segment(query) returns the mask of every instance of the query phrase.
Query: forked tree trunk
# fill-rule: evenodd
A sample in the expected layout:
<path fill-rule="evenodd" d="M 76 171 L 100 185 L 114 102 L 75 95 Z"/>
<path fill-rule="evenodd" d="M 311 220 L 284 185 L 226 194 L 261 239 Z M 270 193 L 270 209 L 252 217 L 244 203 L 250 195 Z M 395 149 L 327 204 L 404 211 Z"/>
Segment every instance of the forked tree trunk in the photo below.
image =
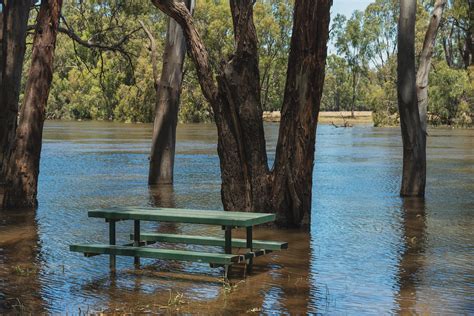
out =
<path fill-rule="evenodd" d="M 37 20 L 31 60 L 31 64 L 23 102 L 21 110 L 20 120 L 14 145 L 9 156 L 6 178 L 5 194 L 3 204 L 3 208 L 37 207 L 37 188 L 42 140 L 43 125 L 45 117 L 45 107 L 48 97 L 53 74 L 53 60 L 60 14 L 62 4 L 62 0 L 42 0 Z"/>
<path fill-rule="evenodd" d="M 398 101 L 403 147 L 403 166 L 402 181 L 400 195 L 405 196 L 424 196 L 426 180 L 426 134 L 423 129 L 418 108 L 416 88 L 415 57 L 415 32 L 416 0 L 400 0 L 400 14 L 398 26 L 398 49 L 397 60 L 398 64 L 397 73 L 398 78 L 397 87 Z"/>
<path fill-rule="evenodd" d="M 428 84 L 429 74 L 431 67 L 431 61 L 433 50 L 443 11 L 446 4 L 446 0 L 437 0 L 435 4 L 424 40 L 422 51 L 419 59 L 419 63 L 416 80 L 417 96 L 419 113 L 422 131 L 426 134 L 427 132 L 427 117 L 428 95 Z"/>
<path fill-rule="evenodd" d="M 221 195 L 225 210 L 240 211 L 277 212 L 277 223 L 283 226 L 295 226 L 308 225 L 310 221 L 312 176 L 315 142 L 315 134 L 323 84 L 328 35 L 330 0 L 300 0 L 295 2 L 294 20 L 281 122 L 274 167 L 271 171 L 268 166 L 262 117 L 260 81 L 258 63 L 258 44 L 253 18 L 253 1 L 243 1 L 231 0 L 230 4 L 234 27 L 235 51 L 228 59 L 222 62 L 217 78 L 217 86 L 210 68 L 207 51 L 194 25 L 193 19 L 183 5 L 171 0 L 151 0 L 155 5 L 178 22 L 183 29 L 191 56 L 195 64 L 200 84 L 204 95 L 213 108 L 218 132 L 218 150 L 222 180 Z"/>
<path fill-rule="evenodd" d="M 183 67 L 186 50 L 186 42 L 181 27 L 171 17 L 168 22 L 168 26 L 165 49 L 164 49 L 161 79 L 157 81 L 156 68 L 157 70 L 156 46 L 155 41 L 151 32 L 147 30 L 146 31 L 151 43 L 153 64 L 157 97 L 150 160 L 148 184 L 152 185 L 159 184 L 169 184 L 173 183 L 174 162 L 175 154 L 176 132 L 183 75 Z M 195 0 L 185 0 L 184 2 L 191 13 L 194 9 L 194 4 Z"/>
<path fill-rule="evenodd" d="M 8 149 L 14 141 L 17 124 L 18 106 L 20 91 L 21 77 L 26 46 L 26 36 L 29 13 L 32 1 L 30 0 L 3 0 L 2 39 L 2 57 L 0 66 L 1 70 L 0 87 L 0 187 L 4 181 L 4 164 Z"/>

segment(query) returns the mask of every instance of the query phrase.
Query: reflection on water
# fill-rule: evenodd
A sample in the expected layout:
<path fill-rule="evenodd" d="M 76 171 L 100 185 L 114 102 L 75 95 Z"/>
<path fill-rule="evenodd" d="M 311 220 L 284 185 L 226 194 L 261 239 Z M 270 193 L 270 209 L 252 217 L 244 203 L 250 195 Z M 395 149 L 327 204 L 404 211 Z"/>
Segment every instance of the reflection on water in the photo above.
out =
<path fill-rule="evenodd" d="M 399 291 L 397 294 L 396 300 L 399 307 L 398 311 L 403 312 L 416 313 L 416 285 L 420 283 L 420 276 L 419 274 L 422 269 L 423 264 L 426 240 L 426 210 L 424 200 L 419 198 L 405 198 L 403 202 L 402 213 L 404 243 L 399 264 Z"/>
<path fill-rule="evenodd" d="M 174 186 L 165 184 L 166 185 L 158 185 L 149 187 L 150 201 L 151 206 L 159 207 L 174 208 L 176 207 L 176 203 L 174 190 Z"/>
<path fill-rule="evenodd" d="M 147 187 L 148 155 L 152 126 L 96 122 L 46 122 L 40 181 L 39 209 L 35 212 L 0 212 L 0 313 L 16 311 L 56 313 L 67 312 L 75 314 L 94 311 L 149 312 L 173 311 L 211 313 L 379 313 L 474 313 L 474 200 L 474 131 L 438 129 L 430 131 L 428 157 L 428 182 L 426 200 L 398 198 L 401 169 L 401 143 L 398 129 L 380 129 L 369 127 L 338 129 L 324 125 L 319 127 L 314 179 L 312 226 L 310 233 L 262 228 L 256 229 L 256 238 L 289 241 L 290 249 L 256 259 L 254 272 L 245 278 L 243 267 L 233 268 L 230 285 L 222 283 L 222 271 L 203 264 L 142 259 L 141 269 L 134 269 L 133 258 L 117 258 L 117 275 L 109 275 L 107 255 L 88 258 L 68 251 L 68 244 L 88 242 L 107 242 L 107 228 L 103 220 L 87 218 L 87 211 L 92 208 L 120 205 L 139 205 L 204 209 L 221 209 L 219 163 L 216 153 L 215 127 L 211 125 L 183 125 L 178 128 L 175 186 Z M 143 230 L 150 231 L 208 235 L 222 235 L 221 227 L 175 224 L 143 223 Z M 267 124 L 266 128 L 269 153 L 275 149 L 278 128 L 277 124 Z M 125 243 L 132 230 L 132 223 L 121 222 L 117 224 L 117 238 Z M 176 248 L 213 251 L 221 249 L 203 246 L 172 245 Z"/>
<path fill-rule="evenodd" d="M 0 212 L 0 313 L 4 311 L 11 311 L 20 312 L 29 311 L 30 306 L 34 306 L 35 310 L 39 312 L 43 312 L 43 297 L 36 292 L 40 287 L 39 273 L 42 263 L 42 258 L 39 258 L 40 250 L 40 246 L 38 242 L 38 231 L 35 216 L 35 212 L 31 210 L 21 210 L 14 213 L 16 214 L 4 214 Z"/>

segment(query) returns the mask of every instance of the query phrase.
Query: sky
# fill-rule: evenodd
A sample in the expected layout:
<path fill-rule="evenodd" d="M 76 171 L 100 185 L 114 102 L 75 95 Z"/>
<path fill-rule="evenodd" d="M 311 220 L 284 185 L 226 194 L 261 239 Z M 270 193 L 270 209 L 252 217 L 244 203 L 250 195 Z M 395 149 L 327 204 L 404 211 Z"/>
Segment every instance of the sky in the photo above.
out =
<path fill-rule="evenodd" d="M 353 11 L 356 10 L 364 10 L 368 5 L 369 4 L 375 0 L 333 0 L 333 5 L 331 11 L 332 17 L 339 13 L 345 15 L 346 17 L 350 17 Z"/>
<path fill-rule="evenodd" d="M 363 11 L 371 3 L 375 0 L 333 0 L 333 4 L 331 8 L 331 20 L 338 14 L 342 14 L 346 16 L 346 17 L 350 17 L 355 10 L 359 10 Z M 329 41 L 328 48 L 328 54 L 336 53 L 334 45 Z"/>

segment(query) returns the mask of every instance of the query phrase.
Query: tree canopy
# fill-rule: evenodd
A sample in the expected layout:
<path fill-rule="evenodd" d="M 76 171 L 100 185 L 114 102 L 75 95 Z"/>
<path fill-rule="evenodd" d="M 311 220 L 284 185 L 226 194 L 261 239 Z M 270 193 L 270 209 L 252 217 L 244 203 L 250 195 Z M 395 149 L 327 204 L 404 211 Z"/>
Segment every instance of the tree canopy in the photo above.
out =
<path fill-rule="evenodd" d="M 85 1 L 69 1 L 64 4 L 60 33 L 57 44 L 53 84 L 47 108 L 47 119 L 91 119 L 133 122 L 153 122 L 156 99 L 150 62 L 149 43 L 140 21 L 150 28 L 157 40 L 158 56 L 162 56 L 166 34 L 167 17 L 145 0 L 130 1 L 114 0 L 89 0 Z M 332 20 L 326 77 L 321 110 L 373 110 L 375 125 L 398 125 L 396 91 L 396 42 L 398 10 L 398 0 L 376 0 L 363 11 L 355 11 L 349 18 L 338 14 Z M 441 25 L 433 56 L 429 90 L 430 100 L 428 110 L 430 124 L 471 125 L 474 109 L 474 73 L 472 45 L 472 22 L 469 17 L 469 1 L 448 1 Z M 279 110 L 282 102 L 292 21 L 293 1 L 258 0 L 254 7 L 255 25 L 259 41 L 259 63 L 263 111 Z M 221 56 L 225 56 L 233 50 L 232 21 L 227 1 L 219 0 L 201 0 L 196 6 L 194 15 L 197 27 L 209 52 L 212 68 L 219 65 Z M 179 116 L 181 122 L 204 122 L 213 120 L 212 110 L 200 90 L 193 64 L 186 58 Z M 416 55 L 420 54 L 433 0 L 418 2 L 416 30 Z M 34 21 L 36 15 L 31 13 L 30 20 Z M 71 32 L 78 38 L 73 42 Z M 24 73 L 29 68 L 25 64 Z"/>

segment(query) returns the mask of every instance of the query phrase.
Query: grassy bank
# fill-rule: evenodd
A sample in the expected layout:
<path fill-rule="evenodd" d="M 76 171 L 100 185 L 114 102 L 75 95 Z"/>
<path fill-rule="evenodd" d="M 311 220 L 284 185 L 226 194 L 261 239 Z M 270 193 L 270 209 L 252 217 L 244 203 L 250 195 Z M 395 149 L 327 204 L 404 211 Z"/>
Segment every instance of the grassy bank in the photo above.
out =
<path fill-rule="evenodd" d="M 373 124 L 372 111 L 354 111 L 354 117 L 351 117 L 351 111 L 332 111 L 330 112 L 320 112 L 318 121 L 319 123 L 328 124 L 343 125 L 346 123 L 351 125 L 358 124 Z M 263 114 L 264 121 L 273 122 L 279 122 L 281 117 L 280 111 L 275 111 L 271 112 L 265 111 Z"/>

